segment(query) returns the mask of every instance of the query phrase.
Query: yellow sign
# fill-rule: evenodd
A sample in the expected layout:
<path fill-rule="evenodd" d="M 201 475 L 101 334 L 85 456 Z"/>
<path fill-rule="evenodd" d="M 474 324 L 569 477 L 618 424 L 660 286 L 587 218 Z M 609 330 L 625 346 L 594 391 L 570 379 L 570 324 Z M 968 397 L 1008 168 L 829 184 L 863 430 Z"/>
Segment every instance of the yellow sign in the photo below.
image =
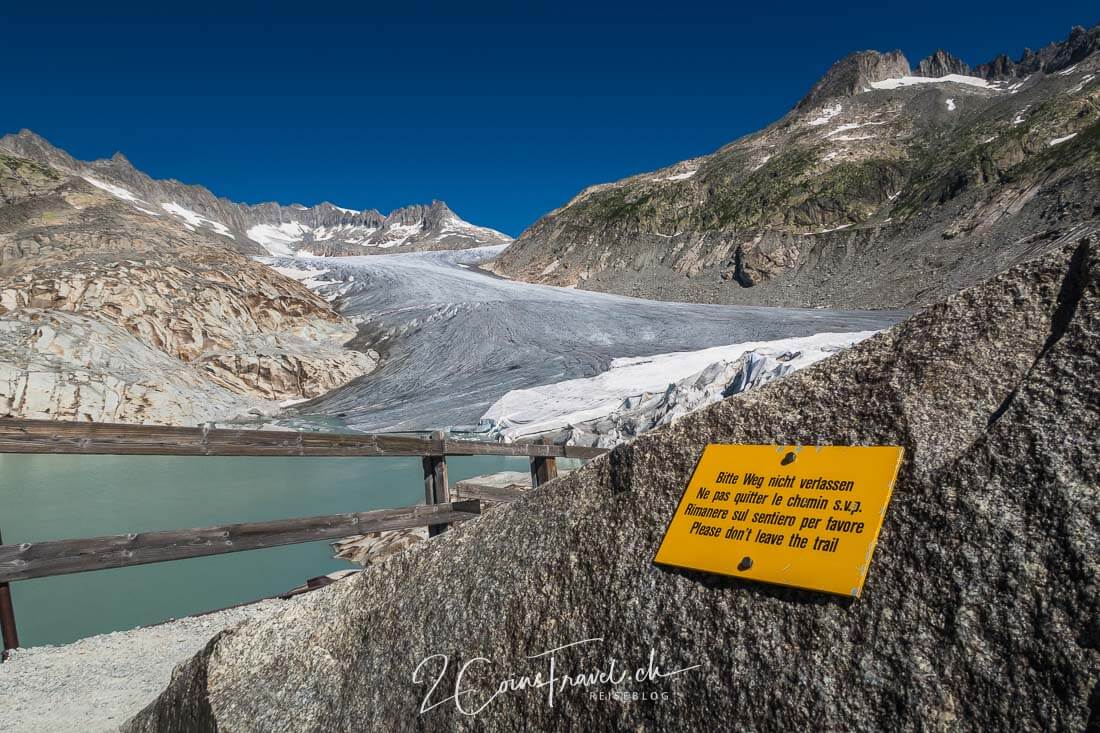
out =
<path fill-rule="evenodd" d="M 862 589 L 903 454 L 902 447 L 823 446 L 791 447 L 710 444 L 705 449 L 654 558 L 656 563 L 712 572 L 741 578 L 858 597 Z"/>

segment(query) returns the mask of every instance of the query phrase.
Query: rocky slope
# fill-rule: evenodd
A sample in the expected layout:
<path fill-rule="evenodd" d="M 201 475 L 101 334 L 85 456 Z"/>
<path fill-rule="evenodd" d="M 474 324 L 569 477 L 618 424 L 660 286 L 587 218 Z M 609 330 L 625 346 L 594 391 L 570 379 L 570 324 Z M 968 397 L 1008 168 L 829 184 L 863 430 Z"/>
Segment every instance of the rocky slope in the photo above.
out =
<path fill-rule="evenodd" d="M 240 253 L 230 237 L 153 210 L 150 201 L 134 201 L 69 168 L 18 157 L 0 150 L 0 333 L 0 415 L 34 418 L 187 424 L 275 410 L 282 401 L 309 399 L 372 370 L 378 355 L 343 349 L 357 331 L 309 289 Z"/>
<path fill-rule="evenodd" d="M 125 727 L 128 731 L 221 730 L 708 730 L 713 728 L 863 730 L 1083 730 L 1100 720 L 1100 563 L 1100 490 L 1100 261 L 1095 242 L 1081 239 L 969 289 L 820 364 L 715 405 L 646 435 L 523 498 L 316 593 L 299 598 L 268 618 L 222 633 L 175 673 L 167 691 Z M 902 445 L 907 450 L 862 597 L 853 600 L 656 567 L 651 560 L 701 451 L 709 443 Z M 611 660 L 631 678 L 615 687 L 595 677 L 590 687 L 526 688 L 501 683 L 548 670 L 548 658 L 532 656 L 555 648 L 556 677 L 606 671 Z M 644 676 L 654 663 L 663 671 L 668 677 Z"/>
<path fill-rule="evenodd" d="M 703 157 L 613 183 L 592 187 L 533 224 L 490 268 L 512 278 L 662 299 L 794 306 L 903 307 L 926 304 L 1056 245 L 1057 240 L 1100 219 L 1100 28 L 1074 29 L 1066 40 L 1011 61 L 1006 55 L 973 69 L 943 50 L 920 62 L 914 71 L 902 53 L 860 52 L 837 62 L 788 115 L 770 126 Z"/>
<path fill-rule="evenodd" d="M 254 205 L 238 204 L 216 196 L 202 186 L 184 184 L 175 180 L 156 180 L 139 171 L 119 152 L 109 159 L 86 162 L 79 161 L 27 129 L 0 139 L 0 150 L 83 179 L 147 215 L 164 217 L 191 231 L 200 232 L 246 254 L 285 256 L 300 253 L 332 256 L 359 255 L 387 252 L 458 249 L 507 243 L 512 239 L 499 232 L 463 221 L 442 202 L 404 207 L 385 216 L 376 210 L 357 211 L 326 203 L 310 207 L 269 203 Z"/>

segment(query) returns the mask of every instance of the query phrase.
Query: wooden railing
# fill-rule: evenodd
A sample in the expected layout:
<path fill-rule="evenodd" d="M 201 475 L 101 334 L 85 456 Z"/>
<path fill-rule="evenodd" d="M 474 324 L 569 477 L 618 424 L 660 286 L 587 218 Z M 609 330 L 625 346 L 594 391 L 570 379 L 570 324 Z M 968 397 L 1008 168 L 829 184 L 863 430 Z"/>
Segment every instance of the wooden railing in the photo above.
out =
<path fill-rule="evenodd" d="M 440 534 L 452 524 L 473 518 L 480 513 L 480 500 L 450 501 L 445 457 L 487 455 L 529 457 L 533 488 L 541 485 L 557 476 L 556 457 L 589 459 L 607 452 L 603 449 L 553 445 L 548 443 L 506 444 L 450 440 L 440 431 L 429 437 L 374 434 L 317 433 L 0 419 L 0 453 L 47 454 L 197 456 L 388 456 L 421 456 L 426 499 L 424 504 L 393 509 L 187 529 L 6 545 L 0 535 L 0 624 L 4 653 L 19 646 L 9 583 L 22 580 L 340 538 L 360 534 L 427 526 L 430 537 Z"/>

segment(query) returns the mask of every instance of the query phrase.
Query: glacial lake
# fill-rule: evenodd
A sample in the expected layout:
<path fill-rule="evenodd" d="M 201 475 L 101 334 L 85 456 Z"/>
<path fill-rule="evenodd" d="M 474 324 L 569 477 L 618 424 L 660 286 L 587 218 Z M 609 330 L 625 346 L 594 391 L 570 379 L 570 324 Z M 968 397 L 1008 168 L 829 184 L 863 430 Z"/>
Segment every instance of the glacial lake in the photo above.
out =
<path fill-rule="evenodd" d="M 423 482 L 420 458 L 286 458 L 0 455 L 0 529 L 5 544 L 217 525 L 397 507 L 423 502 Z M 334 559 L 328 541 L 16 582 L 10 585 L 22 647 L 61 644 L 91 635 L 146 625 L 284 593 L 313 576 L 358 566 Z M 528 470 L 527 458 L 485 456 L 447 458 L 450 482 L 504 470 Z"/>

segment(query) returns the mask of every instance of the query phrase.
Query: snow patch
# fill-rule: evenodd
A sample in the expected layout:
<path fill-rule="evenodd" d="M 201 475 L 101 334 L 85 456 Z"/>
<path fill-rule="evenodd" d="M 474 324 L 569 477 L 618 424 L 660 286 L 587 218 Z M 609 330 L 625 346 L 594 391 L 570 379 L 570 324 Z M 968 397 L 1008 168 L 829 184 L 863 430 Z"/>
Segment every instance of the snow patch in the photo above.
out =
<path fill-rule="evenodd" d="M 842 124 L 825 134 L 825 138 L 833 138 L 841 133 L 851 130 L 857 129 L 870 126 L 880 126 L 889 124 L 890 120 L 884 121 L 871 121 L 860 123 L 848 123 Z M 840 140 L 845 138 L 836 138 Z"/>
<path fill-rule="evenodd" d="M 619 411 L 630 410 L 649 399 L 688 385 L 710 387 L 675 414 L 666 414 L 667 420 L 721 399 L 724 393 L 733 394 L 748 381 L 737 376 L 749 377 L 741 368 L 736 369 L 731 383 L 724 378 L 713 384 L 697 385 L 708 370 L 716 372 L 715 376 L 729 376 L 714 367 L 748 357 L 748 366 L 760 365 L 762 359 L 770 359 L 772 373 L 766 381 L 812 364 L 873 335 L 874 330 L 851 333 L 824 333 L 806 337 L 744 343 L 692 351 L 613 360 L 607 371 L 593 377 L 574 379 L 528 389 L 513 390 L 495 402 L 480 419 L 490 433 L 506 441 L 570 427 L 608 417 Z"/>
<path fill-rule="evenodd" d="M 403 245 L 412 237 L 422 230 L 422 225 L 418 223 L 412 224 L 401 224 L 393 225 L 387 233 L 387 237 L 394 236 L 394 239 L 387 239 L 376 246 L 385 249 L 396 247 Z"/>
<path fill-rule="evenodd" d="M 282 274 L 293 279 L 301 281 L 327 273 L 329 269 L 304 269 L 295 267 L 283 266 L 272 266 L 273 269 Z"/>
<path fill-rule="evenodd" d="M 836 105 L 825 107 L 822 111 L 820 116 L 806 123 L 810 126 L 818 126 L 826 124 L 833 118 L 842 112 L 842 105 L 836 103 Z"/>
<path fill-rule="evenodd" d="M 850 227 L 853 225 L 851 223 L 847 223 L 831 228 L 827 229 L 808 232 L 805 234 L 810 235 L 815 235 L 828 233 L 845 229 Z"/>
<path fill-rule="evenodd" d="M 1071 95 L 1075 95 L 1084 89 L 1092 80 L 1096 78 L 1096 74 L 1088 74 L 1083 77 L 1082 81 L 1072 88 L 1066 91 L 1066 94 Z"/>
<path fill-rule="evenodd" d="M 1008 86 L 1006 91 L 1011 94 L 1017 93 L 1030 79 L 1032 75 L 1028 75 L 1024 80 L 1015 83 Z"/>
<path fill-rule="evenodd" d="M 146 201 L 137 197 L 131 192 L 121 186 L 110 184 L 103 180 L 89 176 L 80 176 L 93 186 L 103 189 L 109 194 L 124 201 L 130 201 L 131 204 L 143 204 L 150 206 Z M 162 216 L 151 211 L 146 211 L 146 214 L 153 214 L 153 216 Z"/>
<path fill-rule="evenodd" d="M 294 256 L 294 250 L 291 245 L 301 243 L 307 228 L 296 222 L 282 223 L 277 226 L 265 224 L 256 225 L 248 229 L 246 233 L 248 238 L 264 247 L 269 253 L 275 256 Z"/>
<path fill-rule="evenodd" d="M 136 203 L 147 203 L 128 190 L 119 186 L 99 180 L 89 176 L 82 176 L 83 179 L 94 186 L 103 190 L 120 199 Z"/>
<path fill-rule="evenodd" d="M 769 153 L 762 158 L 751 168 L 751 172 L 758 170 L 764 166 L 772 157 Z"/>
<path fill-rule="evenodd" d="M 511 238 L 496 230 L 471 224 L 455 216 L 449 216 L 443 223 L 438 234 L 435 239 L 440 240 L 449 235 L 456 235 L 469 237 L 480 243 L 495 242 L 503 239 L 511 242 Z"/>
<path fill-rule="evenodd" d="M 1077 133 L 1072 133 L 1066 136 L 1053 139 L 1049 141 L 1048 146 L 1051 147 L 1058 145 L 1071 139 L 1076 137 Z"/>
<path fill-rule="evenodd" d="M 943 83 L 957 83 L 986 89 L 995 88 L 987 80 L 976 77 L 956 74 L 950 74 L 942 77 L 924 77 L 908 76 L 871 82 L 871 86 L 875 89 L 886 90 L 891 90 L 899 88 L 924 84 Z"/>
<path fill-rule="evenodd" d="M 948 111 L 953 111 L 957 108 L 953 98 L 948 98 L 945 102 Z"/>
<path fill-rule="evenodd" d="M 309 289 L 314 290 L 326 285 L 331 285 L 332 281 L 319 278 L 321 276 L 331 271 L 327 269 L 302 269 L 293 267 L 281 266 L 272 266 L 273 269 L 281 274 L 297 281 Z"/>
<path fill-rule="evenodd" d="M 161 204 L 161 208 L 184 219 L 187 224 L 191 226 L 207 226 L 213 229 L 217 233 L 230 238 L 235 238 L 234 236 L 224 224 L 204 217 L 176 203 L 169 203 L 167 204 Z"/>

